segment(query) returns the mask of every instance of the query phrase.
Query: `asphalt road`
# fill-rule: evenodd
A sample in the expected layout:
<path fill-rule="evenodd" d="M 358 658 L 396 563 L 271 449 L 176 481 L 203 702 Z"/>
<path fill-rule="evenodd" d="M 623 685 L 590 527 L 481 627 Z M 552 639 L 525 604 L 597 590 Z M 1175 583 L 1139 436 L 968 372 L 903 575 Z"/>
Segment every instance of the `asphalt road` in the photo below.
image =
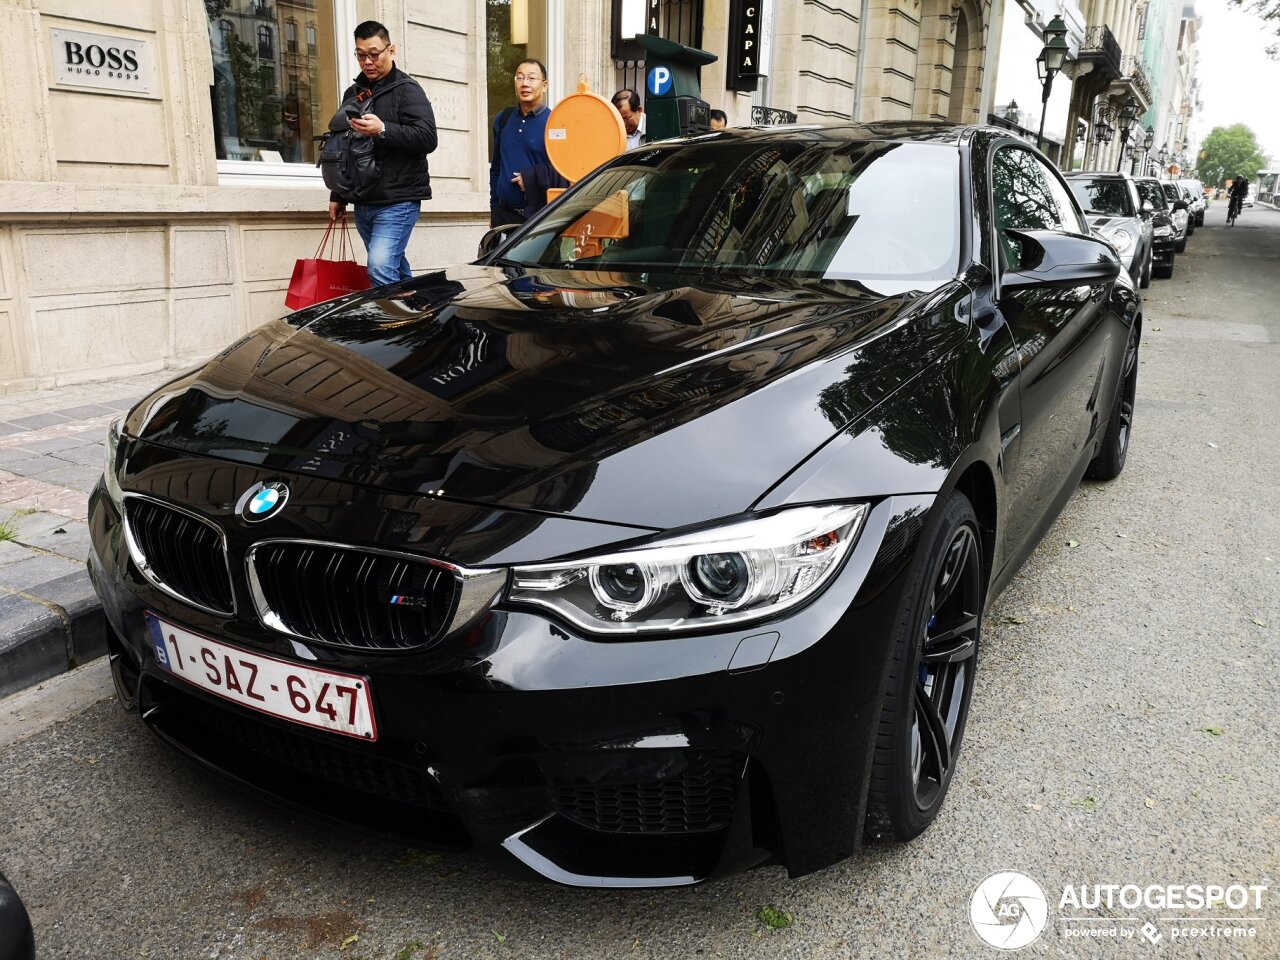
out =
<path fill-rule="evenodd" d="M 1280 658 L 1280 517 L 1277 512 L 1280 327 L 1280 213 L 1257 207 L 1228 229 L 1218 202 L 1168 279 L 1149 289 L 1133 445 L 1125 474 L 1112 484 L 1085 484 L 988 620 L 966 745 L 947 806 L 932 830 L 909 846 L 876 847 L 836 868 L 793 882 L 775 868 L 698 888 L 660 892 L 585 892 L 507 881 L 470 856 L 437 857 L 315 825 L 249 799 L 178 759 L 111 701 L 92 702 L 103 689 L 101 665 L 46 686 L 40 697 L 0 703 L 0 866 L 23 892 L 34 918 L 40 957 L 378 958 L 467 957 L 995 957 L 969 924 L 969 902 L 978 883 L 997 870 L 1019 870 L 1039 882 L 1048 897 L 1048 928 L 1020 955 L 1044 957 L 1280 957 L 1280 720 Z M 1066 885 L 1234 884 L 1268 885 L 1250 909 L 1061 908 Z M 1253 937 L 1176 939 L 1180 916 L 1217 917 L 1189 927 L 1254 929 Z M 771 930 L 758 917 L 770 905 L 791 916 L 789 926 Z M 1160 940 L 1153 945 L 1138 932 L 1147 920 Z M 1081 929 L 1105 931 L 1096 939 L 1068 935 Z M 71 714 L 54 723 L 41 706 Z"/>

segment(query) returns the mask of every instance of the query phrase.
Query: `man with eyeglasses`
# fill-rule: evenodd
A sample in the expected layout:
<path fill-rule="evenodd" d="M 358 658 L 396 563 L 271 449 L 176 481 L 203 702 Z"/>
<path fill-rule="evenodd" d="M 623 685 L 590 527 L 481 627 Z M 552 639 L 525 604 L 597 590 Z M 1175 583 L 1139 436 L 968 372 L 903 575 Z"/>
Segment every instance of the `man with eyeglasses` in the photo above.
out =
<path fill-rule="evenodd" d="M 502 111 L 493 122 L 494 145 L 490 170 L 491 227 L 522 223 L 547 204 L 546 192 L 548 188 L 566 186 L 568 182 L 560 177 L 551 163 L 545 147 L 545 131 L 549 110 L 545 102 L 548 86 L 546 68 L 538 59 L 528 59 L 517 65 L 514 83 L 517 104 Z"/>
<path fill-rule="evenodd" d="M 384 25 L 372 20 L 359 24 L 354 31 L 355 55 L 362 72 L 343 94 L 342 105 L 328 125 L 331 132 L 349 128 L 363 137 L 376 138 L 375 156 L 379 164 L 376 184 L 354 204 L 356 227 L 367 249 L 369 278 L 375 287 L 412 277 L 405 250 L 420 213 L 421 201 L 432 199 L 427 155 L 437 148 L 437 131 L 432 108 L 421 85 L 394 65 L 395 48 Z M 331 193 L 329 209 L 330 220 L 336 219 L 346 206 L 343 198 Z"/>

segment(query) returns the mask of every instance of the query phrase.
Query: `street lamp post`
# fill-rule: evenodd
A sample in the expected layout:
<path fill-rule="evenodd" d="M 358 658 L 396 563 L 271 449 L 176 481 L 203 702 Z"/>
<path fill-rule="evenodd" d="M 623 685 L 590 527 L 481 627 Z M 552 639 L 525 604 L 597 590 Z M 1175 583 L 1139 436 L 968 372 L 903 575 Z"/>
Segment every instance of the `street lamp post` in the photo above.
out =
<path fill-rule="evenodd" d="M 1096 104 L 1094 115 L 1094 138 L 1098 145 L 1095 155 L 1095 163 L 1100 164 L 1103 149 L 1112 139 L 1114 131 L 1111 125 L 1112 113 L 1105 101 L 1101 101 Z"/>
<path fill-rule="evenodd" d="M 1134 95 L 1130 95 L 1120 110 L 1119 123 L 1119 130 L 1121 141 L 1121 147 L 1117 164 L 1117 173 L 1122 169 L 1124 154 L 1131 131 L 1131 127 L 1136 120 L 1140 106 Z"/>
<path fill-rule="evenodd" d="M 1144 154 L 1143 173 L 1150 173 L 1150 152 L 1154 139 L 1154 131 L 1152 127 L 1147 127 L 1141 145 Z"/>
<path fill-rule="evenodd" d="M 1007 121 L 1014 125 L 1019 125 L 1020 114 L 1016 99 L 1011 99 L 1004 112 L 1004 116 Z"/>
<path fill-rule="evenodd" d="M 1065 37 L 1068 31 L 1061 16 L 1054 16 L 1046 26 L 1044 32 L 1046 43 L 1037 61 L 1037 72 L 1042 84 L 1042 112 L 1037 139 L 1038 149 L 1043 150 L 1043 128 L 1054 75 L 1063 68 L 1069 50 Z"/>

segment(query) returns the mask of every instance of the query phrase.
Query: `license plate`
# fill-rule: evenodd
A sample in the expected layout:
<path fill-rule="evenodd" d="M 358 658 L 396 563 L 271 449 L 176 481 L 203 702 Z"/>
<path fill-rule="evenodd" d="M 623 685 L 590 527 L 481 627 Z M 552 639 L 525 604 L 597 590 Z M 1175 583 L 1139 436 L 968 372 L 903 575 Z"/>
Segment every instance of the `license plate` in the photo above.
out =
<path fill-rule="evenodd" d="M 157 664 L 173 676 L 239 705 L 299 724 L 370 741 L 377 739 L 368 678 L 312 667 L 251 652 L 197 634 L 167 622 L 148 612 L 145 616 Z"/>

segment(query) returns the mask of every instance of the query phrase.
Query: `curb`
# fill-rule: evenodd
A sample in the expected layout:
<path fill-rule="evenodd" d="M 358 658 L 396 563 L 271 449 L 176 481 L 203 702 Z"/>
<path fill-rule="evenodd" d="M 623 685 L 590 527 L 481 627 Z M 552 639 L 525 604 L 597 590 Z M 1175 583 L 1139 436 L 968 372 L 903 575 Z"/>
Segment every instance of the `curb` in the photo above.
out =
<path fill-rule="evenodd" d="M 107 651 L 105 614 L 90 581 L 87 568 L 53 579 L 36 587 L 18 591 L 5 590 L 0 597 L 0 697 L 5 697 L 105 655 Z"/>

